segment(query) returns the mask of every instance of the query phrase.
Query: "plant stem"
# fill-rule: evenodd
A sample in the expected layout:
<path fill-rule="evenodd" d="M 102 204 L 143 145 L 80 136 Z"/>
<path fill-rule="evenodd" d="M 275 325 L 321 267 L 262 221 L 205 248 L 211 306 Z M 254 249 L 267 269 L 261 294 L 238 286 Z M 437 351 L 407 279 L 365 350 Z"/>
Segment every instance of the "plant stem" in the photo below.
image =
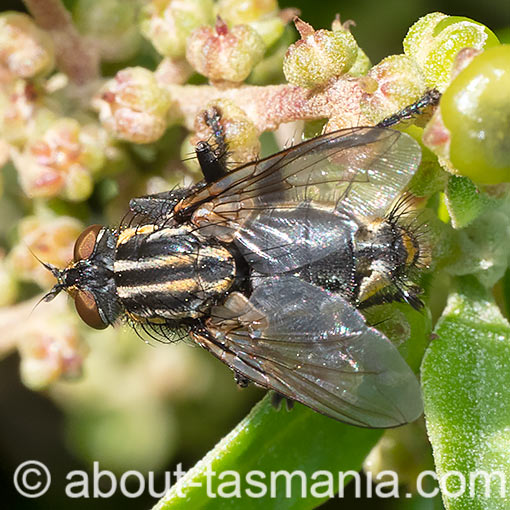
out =
<path fill-rule="evenodd" d="M 99 77 L 99 56 L 92 46 L 80 35 L 74 25 L 70 15 L 60 0 L 23 0 L 26 6 L 39 26 L 50 33 L 55 44 L 58 66 L 69 78 L 74 84 L 82 86 Z"/>
<path fill-rule="evenodd" d="M 193 129 L 196 116 L 208 102 L 220 99 L 228 99 L 242 109 L 260 132 L 276 129 L 280 124 L 297 120 L 311 120 L 329 118 L 331 126 L 327 131 L 344 127 L 350 127 L 365 122 L 359 105 L 363 90 L 358 80 L 338 78 L 327 87 L 317 92 L 296 86 L 289 85 L 255 86 L 248 85 L 226 89 L 205 85 L 197 86 L 166 83 L 160 79 L 160 85 L 168 90 L 174 101 L 175 116 L 182 118 L 186 127 Z"/>

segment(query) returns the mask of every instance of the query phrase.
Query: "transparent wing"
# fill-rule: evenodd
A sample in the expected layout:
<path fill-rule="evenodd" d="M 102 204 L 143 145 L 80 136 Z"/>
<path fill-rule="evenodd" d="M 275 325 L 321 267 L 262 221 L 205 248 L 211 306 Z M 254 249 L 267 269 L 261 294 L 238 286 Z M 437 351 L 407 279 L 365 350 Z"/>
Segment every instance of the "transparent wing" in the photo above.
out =
<path fill-rule="evenodd" d="M 317 204 L 305 202 L 296 206 L 276 206 L 272 209 L 254 212 L 247 222 L 239 226 L 235 233 L 235 242 L 244 258 L 254 270 L 264 274 L 278 274 L 287 272 L 322 259 L 330 254 L 340 250 L 348 250 L 353 244 L 352 238 L 358 227 L 354 219 L 348 215 L 322 208 Z"/>
<path fill-rule="evenodd" d="M 340 210 L 365 217 L 383 215 L 394 200 L 407 184 L 419 165 L 421 154 L 420 146 L 408 135 L 394 130 L 374 127 L 362 127 L 341 130 L 314 138 L 262 160 L 235 169 L 222 179 L 204 188 L 181 203 L 179 207 L 180 212 L 192 212 L 197 208 L 196 219 L 203 222 L 218 223 L 220 219 L 241 222 L 246 215 L 242 212 L 265 209 L 270 205 L 282 203 L 300 203 L 304 201 L 314 201 L 331 205 Z"/>
<path fill-rule="evenodd" d="M 332 418 L 359 426 L 379 428 L 394 427 L 414 420 L 423 412 L 420 388 L 415 376 L 396 349 L 386 337 L 376 330 L 367 326 L 361 314 L 341 297 L 329 293 L 294 277 L 274 277 L 263 279 L 248 301 L 239 294 L 233 294 L 224 306 L 215 308 L 208 324 L 209 335 L 195 336 L 196 340 L 239 373 L 262 386 L 278 392 Z"/>
<path fill-rule="evenodd" d="M 383 216 L 414 174 L 419 163 L 421 151 L 418 144 L 408 135 L 393 130 L 375 128 L 354 128 L 327 134 L 310 140 L 263 160 L 238 168 L 225 177 L 186 199 L 179 206 L 180 212 L 193 211 L 192 222 L 205 234 L 228 241 L 235 241 L 253 268 L 267 274 L 278 274 L 320 259 L 347 246 L 350 238 L 355 231 L 357 218 Z"/>

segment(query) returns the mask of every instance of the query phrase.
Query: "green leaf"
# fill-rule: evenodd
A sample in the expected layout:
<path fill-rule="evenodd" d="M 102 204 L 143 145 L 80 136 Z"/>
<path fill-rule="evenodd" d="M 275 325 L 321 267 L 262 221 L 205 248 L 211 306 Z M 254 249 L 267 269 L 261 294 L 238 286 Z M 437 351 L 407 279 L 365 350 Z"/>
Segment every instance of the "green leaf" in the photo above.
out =
<path fill-rule="evenodd" d="M 471 179 L 466 177 L 450 176 L 448 183 L 446 194 L 446 203 L 453 227 L 457 229 L 463 228 L 476 219 L 487 207 L 498 202 L 490 198 L 477 188 Z"/>
<path fill-rule="evenodd" d="M 338 491 L 338 472 L 352 470 L 359 471 L 364 458 L 382 435 L 382 431 L 363 429 L 343 424 L 314 412 L 298 403 L 292 411 L 272 409 L 269 394 L 254 407 L 247 417 L 243 420 L 179 481 L 156 506 L 153 510 L 199 509 L 234 509 L 238 510 L 250 508 L 277 509 L 313 509 L 328 498 L 325 485 L 316 487 L 320 497 L 312 497 L 310 489 L 313 484 L 327 480 L 321 475 L 314 481 L 311 477 L 314 472 L 325 470 L 333 473 L 334 491 Z M 292 478 L 290 497 L 285 494 L 286 484 L 284 476 L 277 477 L 275 496 L 270 497 L 270 475 L 282 470 L 291 473 L 298 470 L 306 476 L 307 490 L 304 498 L 301 493 L 302 483 L 298 474 Z M 258 483 L 263 482 L 268 489 L 266 497 L 249 497 L 246 493 L 246 488 L 256 493 L 262 490 L 257 486 L 248 484 L 245 477 L 248 471 L 259 470 L 264 475 L 256 476 Z M 240 497 L 207 497 L 207 477 L 211 480 L 209 494 L 220 494 L 219 489 L 231 494 L 235 493 L 235 485 L 222 485 L 234 482 L 233 474 L 225 474 L 228 470 L 235 471 L 239 476 Z M 220 473 L 224 473 L 224 480 L 218 479 Z M 207 476 L 208 471 L 217 474 Z"/>
<path fill-rule="evenodd" d="M 510 500 L 506 494 L 501 494 L 501 483 L 498 472 L 508 481 L 510 474 L 510 458 L 508 452 L 510 441 L 510 327 L 485 289 L 471 276 L 458 281 L 457 291 L 450 295 L 446 309 L 436 328 L 437 338 L 430 343 L 422 364 L 422 382 L 428 433 L 433 447 L 437 473 L 440 478 L 450 473 L 445 483 L 450 495 L 442 491 L 447 510 L 485 510 L 509 508 Z M 488 481 L 489 494 L 485 494 L 485 482 L 481 475 L 474 479 L 476 471 L 484 471 L 493 476 Z M 456 497 L 454 492 L 460 489 L 459 475 L 451 475 L 453 471 L 460 473 L 466 482 L 466 490 Z M 473 480 L 473 489 L 470 494 L 470 480 Z"/>

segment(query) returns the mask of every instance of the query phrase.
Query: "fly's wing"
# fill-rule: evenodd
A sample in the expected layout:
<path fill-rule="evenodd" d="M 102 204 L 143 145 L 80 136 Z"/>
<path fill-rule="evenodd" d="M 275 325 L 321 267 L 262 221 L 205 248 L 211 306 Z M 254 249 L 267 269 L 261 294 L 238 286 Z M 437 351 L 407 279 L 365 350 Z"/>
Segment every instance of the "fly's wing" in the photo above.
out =
<path fill-rule="evenodd" d="M 415 420 L 422 412 L 420 388 L 415 376 L 397 350 L 384 335 L 366 325 L 362 316 L 355 308 L 339 296 L 327 292 L 294 277 L 274 277 L 264 279 L 248 300 L 235 292 L 224 306 L 215 308 L 207 326 L 210 334 L 195 336 L 197 341 L 240 374 L 266 388 L 275 390 L 282 395 L 298 401 L 321 413 L 341 421 L 359 426 L 378 428 L 394 427 Z"/>
<path fill-rule="evenodd" d="M 207 208 L 232 219 L 236 212 L 246 207 L 264 208 L 275 203 L 300 203 L 304 201 L 315 201 L 337 205 L 340 209 L 365 216 L 379 216 L 384 214 L 390 205 L 410 180 L 420 162 L 421 152 L 419 145 L 408 135 L 391 129 L 372 127 L 344 129 L 314 138 L 262 160 L 239 167 L 220 180 L 211 184 L 183 201 L 179 207 L 182 212 L 191 212 L 202 204 L 212 201 L 212 206 Z"/>
<path fill-rule="evenodd" d="M 305 202 L 301 204 L 287 207 L 280 205 L 267 210 L 254 212 L 250 219 L 236 230 L 234 239 L 239 251 L 254 270 L 264 274 L 279 274 L 287 272 L 322 259 L 328 255 L 340 249 L 347 250 L 352 243 L 352 238 L 358 227 L 354 218 L 342 213 L 332 212 L 318 204 Z"/>
<path fill-rule="evenodd" d="M 392 130 L 373 127 L 369 128 L 352 128 L 322 135 L 265 159 L 236 169 L 223 178 L 182 201 L 177 208 L 180 213 L 192 214 L 192 221 L 206 235 L 212 235 L 227 241 L 235 240 L 244 252 L 250 254 L 254 269 L 273 274 L 299 267 L 302 261 L 313 262 L 341 248 L 356 217 L 384 216 L 391 204 L 409 182 L 419 163 L 421 151 L 419 145 L 408 135 Z M 297 243 L 298 231 L 305 242 Z M 324 224 L 332 227 L 325 236 Z M 311 209 L 320 209 L 320 213 L 313 214 Z M 303 222 L 301 226 L 296 226 L 296 222 Z"/>

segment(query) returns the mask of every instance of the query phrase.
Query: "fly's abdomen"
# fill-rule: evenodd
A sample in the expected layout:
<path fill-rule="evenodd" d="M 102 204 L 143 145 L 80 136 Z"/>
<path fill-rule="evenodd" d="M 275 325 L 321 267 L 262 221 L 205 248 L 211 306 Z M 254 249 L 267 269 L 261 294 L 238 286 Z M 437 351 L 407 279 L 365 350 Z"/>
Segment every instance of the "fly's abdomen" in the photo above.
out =
<path fill-rule="evenodd" d="M 140 227 L 126 229 L 121 232 L 118 239 L 114 267 L 114 274 L 118 295 L 126 311 L 130 316 L 147 320 L 168 319 L 172 320 L 199 317 L 226 295 L 236 278 L 236 266 L 234 258 L 226 247 L 191 233 L 188 227 L 172 228 L 159 228 L 153 224 Z"/>

